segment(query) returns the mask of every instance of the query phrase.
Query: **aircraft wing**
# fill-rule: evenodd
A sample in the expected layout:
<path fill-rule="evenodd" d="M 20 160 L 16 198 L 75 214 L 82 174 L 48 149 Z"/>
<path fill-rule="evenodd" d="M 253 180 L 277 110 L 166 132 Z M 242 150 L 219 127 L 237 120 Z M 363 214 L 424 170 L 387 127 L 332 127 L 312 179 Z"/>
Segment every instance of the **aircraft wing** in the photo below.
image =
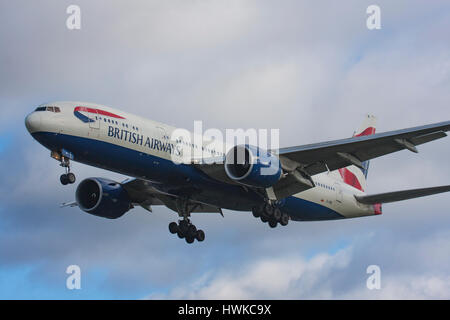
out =
<path fill-rule="evenodd" d="M 178 212 L 177 207 L 177 197 L 173 195 L 169 195 L 161 192 L 154 188 L 151 182 L 139 179 L 127 179 L 121 183 L 127 192 L 131 199 L 132 204 L 140 206 L 148 211 L 152 212 L 152 205 L 163 205 L 176 212 Z M 221 208 L 197 202 L 191 201 L 188 204 L 191 212 L 198 212 L 219 213 L 223 216 Z M 59 207 L 73 207 L 78 206 L 77 201 L 62 203 Z"/>
<path fill-rule="evenodd" d="M 418 153 L 416 146 L 447 136 L 446 132 L 450 130 L 450 121 L 438 123 L 405 129 L 363 136 L 293 147 L 283 148 L 279 150 L 279 154 L 282 165 L 289 171 L 298 170 L 310 176 L 329 170 L 331 171 L 351 165 L 362 167 L 362 162 L 405 149 Z"/>
<path fill-rule="evenodd" d="M 273 200 L 281 199 L 306 190 L 315 186 L 311 176 L 330 170 L 331 171 L 346 167 L 350 165 L 354 165 L 363 168 L 362 162 L 405 149 L 418 153 L 416 146 L 448 136 L 446 132 L 450 130 L 450 121 L 393 131 L 344 139 L 279 149 L 278 154 L 282 168 L 285 174 L 267 193 L 269 198 Z M 226 183 L 238 184 L 227 176 L 223 167 L 223 158 L 212 164 L 192 164 L 213 178 Z"/>
<path fill-rule="evenodd" d="M 139 179 L 128 179 L 121 183 L 131 198 L 133 203 L 139 205 L 148 211 L 152 211 L 151 206 L 154 205 L 164 205 L 173 211 L 178 212 L 177 207 L 177 198 L 176 196 L 163 193 L 154 188 L 151 182 Z M 221 208 L 197 202 L 191 201 L 187 204 L 190 206 L 190 212 L 200 212 L 219 213 L 223 216 Z"/>
<path fill-rule="evenodd" d="M 374 204 L 395 202 L 405 200 L 426 196 L 441 193 L 450 191 L 450 185 L 445 186 L 441 186 L 428 188 L 415 189 L 400 191 L 377 194 L 372 195 L 360 196 L 355 196 L 356 200 L 360 202 L 360 203 L 372 205 Z"/>

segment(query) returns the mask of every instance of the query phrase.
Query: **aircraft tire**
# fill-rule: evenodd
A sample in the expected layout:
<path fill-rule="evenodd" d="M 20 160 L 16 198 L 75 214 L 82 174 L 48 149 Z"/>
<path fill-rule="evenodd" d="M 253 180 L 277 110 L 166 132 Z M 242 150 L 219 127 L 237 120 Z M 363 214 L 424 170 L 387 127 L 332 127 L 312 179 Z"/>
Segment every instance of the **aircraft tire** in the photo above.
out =
<path fill-rule="evenodd" d="M 171 222 L 169 225 L 169 232 L 172 234 L 176 234 L 178 232 L 179 228 L 177 223 L 175 222 Z"/>
<path fill-rule="evenodd" d="M 282 217 L 282 213 L 280 209 L 278 208 L 274 208 L 273 216 L 276 221 L 280 221 L 281 217 Z"/>
<path fill-rule="evenodd" d="M 69 172 L 66 176 L 68 181 L 68 184 L 74 184 L 76 182 L 76 178 L 75 174 L 74 174 L 70 172 L 70 174 Z"/>
<path fill-rule="evenodd" d="M 280 218 L 280 223 L 283 227 L 284 226 L 288 225 L 289 221 L 289 215 L 285 213 L 282 213 L 281 220 Z"/>
<path fill-rule="evenodd" d="M 261 214 L 260 215 L 260 211 L 259 208 L 255 207 L 253 208 L 252 209 L 252 213 L 255 218 L 259 218 Z"/>
<path fill-rule="evenodd" d="M 274 208 L 270 203 L 266 203 L 264 206 L 264 212 L 267 217 L 272 217 L 274 212 Z"/>
<path fill-rule="evenodd" d="M 188 231 L 189 225 L 188 221 L 184 220 L 181 220 L 179 223 L 179 228 L 181 232 L 185 235 L 186 235 Z"/>
<path fill-rule="evenodd" d="M 195 239 L 193 236 L 189 235 L 188 234 L 185 238 L 185 241 L 189 244 L 193 243 Z"/>
<path fill-rule="evenodd" d="M 186 233 L 186 237 L 190 237 L 195 238 L 196 233 L 197 231 L 197 229 L 194 224 L 193 226 L 192 224 L 190 225 L 189 225 Z"/>
<path fill-rule="evenodd" d="M 275 228 L 277 226 L 278 222 L 274 219 L 270 219 L 268 223 L 270 224 L 268 225 L 272 228 Z"/>
<path fill-rule="evenodd" d="M 60 177 L 60 181 L 62 185 L 66 185 L 69 184 L 69 180 L 66 174 L 62 174 Z"/>
<path fill-rule="evenodd" d="M 195 238 L 196 236 L 197 241 L 201 242 L 204 241 L 205 237 L 205 234 L 203 230 L 197 230 L 196 234 Z"/>

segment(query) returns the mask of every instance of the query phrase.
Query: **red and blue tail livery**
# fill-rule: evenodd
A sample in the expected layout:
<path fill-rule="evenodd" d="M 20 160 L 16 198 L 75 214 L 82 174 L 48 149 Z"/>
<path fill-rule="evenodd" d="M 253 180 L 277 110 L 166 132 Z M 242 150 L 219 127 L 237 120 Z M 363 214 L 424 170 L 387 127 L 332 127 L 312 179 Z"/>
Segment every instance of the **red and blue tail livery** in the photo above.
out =
<path fill-rule="evenodd" d="M 342 168 L 338 170 L 344 183 L 345 183 L 361 191 L 365 191 L 366 186 L 366 182 L 368 175 L 369 165 L 370 161 L 369 160 L 363 161 L 359 167 L 352 165 L 346 168 Z M 359 129 L 353 134 L 353 137 L 361 137 L 373 135 L 376 133 L 376 117 L 372 115 L 367 115 Z M 361 176 L 360 171 L 362 174 Z"/>

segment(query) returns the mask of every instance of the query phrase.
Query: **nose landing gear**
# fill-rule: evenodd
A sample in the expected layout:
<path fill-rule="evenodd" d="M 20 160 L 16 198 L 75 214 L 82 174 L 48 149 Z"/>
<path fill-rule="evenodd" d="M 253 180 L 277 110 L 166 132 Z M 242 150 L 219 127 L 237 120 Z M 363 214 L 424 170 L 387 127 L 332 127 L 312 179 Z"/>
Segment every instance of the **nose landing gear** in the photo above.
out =
<path fill-rule="evenodd" d="M 75 175 L 73 173 L 69 172 L 70 173 L 62 174 L 60 177 L 60 181 L 62 185 L 72 184 L 75 183 L 76 179 Z"/>
<path fill-rule="evenodd" d="M 60 165 L 61 167 L 65 168 L 65 174 L 62 174 L 60 177 L 60 181 L 62 185 L 72 184 L 75 183 L 76 179 L 76 177 L 74 173 L 70 172 L 70 160 L 67 158 L 63 156 L 61 156 L 60 161 L 61 162 Z"/>

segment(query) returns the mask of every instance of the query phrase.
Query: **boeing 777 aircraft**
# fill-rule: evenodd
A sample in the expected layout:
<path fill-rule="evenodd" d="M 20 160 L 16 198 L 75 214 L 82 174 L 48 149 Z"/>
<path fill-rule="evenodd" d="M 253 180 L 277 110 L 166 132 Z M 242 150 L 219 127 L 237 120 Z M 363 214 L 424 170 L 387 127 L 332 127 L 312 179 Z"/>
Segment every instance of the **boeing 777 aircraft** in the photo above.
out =
<path fill-rule="evenodd" d="M 417 127 L 375 134 L 375 118 L 368 115 L 362 126 L 351 138 L 272 150 L 265 150 L 255 145 L 241 144 L 230 146 L 220 142 L 197 144 L 194 136 L 183 138 L 174 136 L 176 128 L 97 104 L 81 102 L 55 102 L 41 105 L 26 117 L 25 124 L 31 135 L 51 152 L 51 157 L 59 161 L 65 172 L 59 179 L 63 185 L 75 183 L 75 176 L 70 170 L 70 160 L 123 174 L 133 178 L 118 182 L 103 178 L 89 178 L 82 181 L 76 189 L 76 201 L 62 206 L 77 206 L 86 213 L 115 220 L 137 205 L 151 211 L 153 206 L 164 205 L 178 213 L 180 221 L 169 223 L 169 231 L 190 243 L 205 240 L 205 234 L 191 223 L 190 215 L 195 212 L 222 213 L 222 209 L 241 211 L 252 211 L 253 215 L 274 228 L 279 224 L 285 226 L 291 221 L 307 221 L 328 220 L 377 215 L 382 213 L 382 203 L 400 201 L 450 191 L 450 185 L 444 186 L 367 195 L 365 191 L 369 160 L 404 149 L 417 153 L 417 146 L 446 136 L 450 128 L 450 121 Z M 201 149 L 202 159 L 193 157 L 188 161 L 173 161 Z"/>

